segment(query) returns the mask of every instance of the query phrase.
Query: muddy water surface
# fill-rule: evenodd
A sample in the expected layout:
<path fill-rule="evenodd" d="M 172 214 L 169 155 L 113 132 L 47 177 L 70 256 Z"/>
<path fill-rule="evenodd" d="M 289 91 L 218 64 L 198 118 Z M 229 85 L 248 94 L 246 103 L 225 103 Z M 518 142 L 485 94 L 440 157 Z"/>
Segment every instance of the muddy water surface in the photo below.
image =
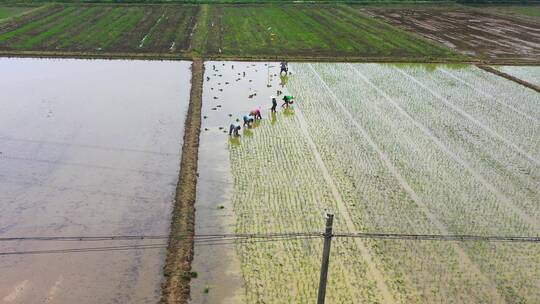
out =
<path fill-rule="evenodd" d="M 270 96 L 275 95 L 277 90 L 282 90 L 286 80 L 279 77 L 279 63 L 221 62 L 205 62 L 205 78 L 203 96 L 203 118 L 199 152 L 199 178 L 197 188 L 196 217 L 196 234 L 219 234 L 235 232 L 235 214 L 230 199 L 232 189 L 228 145 L 241 145 L 243 136 L 253 136 L 256 132 L 256 126 L 249 130 L 242 129 L 238 138 L 228 137 L 229 126 L 238 119 L 240 126 L 242 117 L 252 109 L 261 107 L 263 119 L 272 119 L 270 114 L 271 100 Z M 199 276 L 191 282 L 191 303 L 240 303 L 245 301 L 242 277 L 240 271 L 240 264 L 233 245 L 215 245 L 201 244 L 195 246 L 195 255 L 192 268 Z M 278 99 L 278 107 L 283 103 Z"/>
<path fill-rule="evenodd" d="M 171 207 L 178 175 L 184 121 L 189 98 L 190 74 L 188 62 L 18 59 L 0 58 L 0 237 L 128 235 L 168 235 Z M 142 244 L 165 244 L 167 240 L 140 240 L 136 241 L 30 241 L 0 242 L 0 252 L 43 251 L 56 250 L 50 253 L 6 255 L 0 256 L 0 303 L 153 303 L 159 299 L 165 248 L 138 250 L 115 250 L 127 245 Z M 75 248 L 83 248 L 78 253 L 61 251 Z M 87 249 L 109 247 L 98 252 Z"/>

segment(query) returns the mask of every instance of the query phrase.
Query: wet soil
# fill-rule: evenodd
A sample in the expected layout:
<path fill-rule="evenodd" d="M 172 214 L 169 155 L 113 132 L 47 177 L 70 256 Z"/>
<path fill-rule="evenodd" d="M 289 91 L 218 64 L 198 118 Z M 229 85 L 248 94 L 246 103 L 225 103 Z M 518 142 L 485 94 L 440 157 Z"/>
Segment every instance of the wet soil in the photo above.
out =
<path fill-rule="evenodd" d="M 512 59 L 533 62 L 537 62 L 540 57 L 540 28 L 537 23 L 500 16 L 492 15 L 471 10 L 456 9 L 418 8 L 402 8 L 398 9 L 386 8 L 374 8 L 365 10 L 368 14 L 386 21 L 405 30 L 410 31 L 439 42 L 462 53 L 487 60 Z"/>

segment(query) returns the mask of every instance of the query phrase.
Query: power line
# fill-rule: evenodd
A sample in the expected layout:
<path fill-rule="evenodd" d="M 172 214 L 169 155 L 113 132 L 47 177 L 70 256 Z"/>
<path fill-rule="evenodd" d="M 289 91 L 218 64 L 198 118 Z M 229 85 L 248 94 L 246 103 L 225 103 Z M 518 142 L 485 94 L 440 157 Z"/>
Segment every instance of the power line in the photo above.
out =
<path fill-rule="evenodd" d="M 529 242 L 536 243 L 540 242 L 540 237 L 536 236 L 501 236 L 493 235 L 489 236 L 477 235 L 461 235 L 423 234 L 380 233 L 358 232 L 352 232 L 350 233 L 334 233 L 332 237 L 354 237 L 370 239 L 388 239 L 411 240 L 457 241 L 481 241 L 504 242 Z M 0 238 L 0 242 L 13 241 L 99 241 L 160 240 L 165 240 L 169 239 L 169 235 L 115 235 L 111 236 L 44 236 L 22 237 L 8 237 Z M 185 234 L 177 235 L 174 237 L 178 239 L 201 240 L 226 240 L 268 238 L 308 237 L 322 237 L 324 233 L 318 232 L 291 232 L 287 233 L 251 233 L 211 234 L 203 234 L 191 235 Z"/>
<path fill-rule="evenodd" d="M 325 236 L 322 232 L 291 232 L 289 233 L 273 233 L 221 234 L 177 235 L 175 238 L 192 241 L 194 246 L 198 247 L 205 246 L 220 246 L 249 244 L 267 242 L 319 239 Z M 492 236 L 470 235 L 451 235 L 417 234 L 379 233 L 372 233 L 355 232 L 351 233 L 333 233 L 330 237 L 343 238 L 358 238 L 383 240 L 438 241 L 468 241 L 503 242 L 540 243 L 540 237 L 524 236 Z M 168 240 L 170 236 L 164 235 L 117 235 L 113 236 L 63 236 L 35 237 L 16 237 L 0 238 L 0 242 L 21 241 L 69 241 L 67 242 L 126 241 L 159 240 Z M 130 250 L 163 249 L 167 247 L 168 243 L 153 243 L 149 244 L 139 244 L 74 248 L 19 251 L 0 252 L 0 256 L 15 255 L 95 252 Z"/>
<path fill-rule="evenodd" d="M 169 245 L 166 243 L 153 243 L 151 244 L 140 244 L 117 246 L 110 246 L 88 247 L 78 248 L 56 249 L 40 250 L 16 251 L 0 252 L 0 256 L 15 255 L 47 254 L 70 253 L 101 252 L 108 251 L 135 250 L 158 249 L 164 249 Z M 290 240 L 300 240 L 318 238 L 318 235 L 304 236 L 287 236 L 267 237 L 256 239 L 241 237 L 231 237 L 220 239 L 205 239 L 199 240 L 197 239 L 193 240 L 195 246 L 214 246 L 233 245 L 281 241 Z"/>
<path fill-rule="evenodd" d="M 422 240 L 445 241 L 477 241 L 500 242 L 517 242 L 540 243 L 540 237 L 526 236 L 492 236 L 470 235 L 441 235 L 419 234 L 408 234 L 386 233 L 362 233 L 358 232 L 356 233 L 343 233 L 333 234 L 333 237 L 354 237 L 372 239 L 388 239 L 392 240 L 396 239 L 401 240 Z"/>

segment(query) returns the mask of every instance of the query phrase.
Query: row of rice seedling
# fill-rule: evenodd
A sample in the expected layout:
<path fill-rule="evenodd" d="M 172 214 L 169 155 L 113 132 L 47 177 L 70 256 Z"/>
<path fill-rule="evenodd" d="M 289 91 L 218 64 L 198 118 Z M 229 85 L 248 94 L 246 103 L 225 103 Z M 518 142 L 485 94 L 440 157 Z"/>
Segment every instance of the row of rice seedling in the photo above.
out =
<path fill-rule="evenodd" d="M 251 136 L 244 136 L 241 145 L 229 145 L 231 170 L 234 182 L 233 203 L 237 219 L 236 233 L 263 233 L 312 232 L 321 231 L 324 224 L 323 214 L 325 210 L 337 210 L 335 199 L 322 176 L 306 138 L 302 134 L 295 116 L 279 113 L 276 118 L 278 122 L 273 124 L 265 120 L 255 129 Z M 274 242 L 264 242 L 236 245 L 246 285 L 246 299 L 248 303 L 310 303 L 315 301 L 317 295 L 318 277 L 322 239 L 293 240 Z M 376 283 L 366 275 L 369 267 L 358 252 L 357 244 L 351 240 L 344 240 L 335 243 L 332 264 L 332 274 L 329 279 L 328 292 L 329 303 L 345 303 L 353 299 L 369 302 L 376 302 L 382 299 L 376 288 Z M 346 231 L 342 218 L 337 218 L 335 225 L 337 230 Z M 365 279 L 357 280 L 360 276 Z"/>
<path fill-rule="evenodd" d="M 311 132 L 318 141 L 318 148 L 332 171 L 341 193 L 345 193 L 348 209 L 354 218 L 357 229 L 361 231 L 378 231 L 402 233 L 442 233 L 438 228 L 440 220 L 432 223 L 433 216 L 426 207 L 422 208 L 386 167 L 385 162 L 380 160 L 378 153 L 370 143 L 370 137 L 363 134 L 361 129 L 351 123 L 337 102 L 325 91 L 325 87 L 308 71 L 301 70 L 295 64 L 296 76 L 291 82 L 290 89 L 299 96 L 299 103 L 309 122 Z M 426 302 L 438 301 L 445 297 L 443 292 L 429 293 L 421 292 L 424 288 L 443 291 L 453 294 L 454 298 L 465 301 L 489 299 L 489 296 L 480 292 L 474 294 L 472 290 L 481 289 L 478 283 L 467 277 L 472 275 L 466 270 L 466 266 L 459 263 L 461 251 L 453 249 L 453 245 L 436 243 L 424 243 L 417 245 L 416 251 L 423 253 L 419 260 L 433 261 L 434 263 L 425 263 L 419 272 L 417 262 L 410 253 L 398 248 L 394 242 L 374 242 L 374 246 L 382 256 L 380 259 L 395 294 L 406 302 L 413 300 L 418 301 L 423 298 Z M 325 129 L 328 133 L 320 136 L 319 129 Z M 439 279 L 433 280 L 434 273 L 441 274 Z M 344 94 L 357 93 L 345 91 Z M 444 286 L 453 286 L 450 290 Z M 344 85 L 352 83 L 344 81 Z M 321 118 L 327 120 L 320 123 Z M 462 292 L 470 288 L 470 292 Z"/>
<path fill-rule="evenodd" d="M 443 95 L 442 77 L 418 79 L 421 72 L 429 74 L 425 69 L 374 65 L 326 65 L 294 64 L 295 76 L 290 82 L 289 88 L 298 100 L 314 140 L 336 183 L 359 230 L 437 233 L 462 233 L 494 235 L 534 235 L 539 233 L 538 226 L 537 200 L 538 166 L 511 146 L 505 146 L 479 125 L 468 112 L 452 111 L 456 105 L 436 98 Z M 540 251 L 536 245 L 495 245 L 483 243 L 449 244 L 433 244 L 418 251 L 426 259 L 433 262 L 426 272 L 412 271 L 417 267 L 402 249 L 393 248 L 386 242 L 373 242 L 383 248 L 378 256 L 396 295 L 408 289 L 424 301 L 495 302 L 519 298 L 532 302 L 539 300 L 535 288 L 540 272 L 539 265 Z M 474 114 L 489 117 L 490 110 L 481 108 L 493 106 L 473 92 L 452 90 L 458 85 L 448 82 L 451 98 L 475 99 L 470 103 L 478 104 Z M 532 130 L 524 129 L 511 134 L 519 139 Z M 434 273 L 444 273 L 448 280 L 433 280 Z M 529 99 L 525 103 L 534 104 L 534 95 L 521 93 Z M 502 166 L 500 158 L 506 158 L 510 166 Z M 508 263 L 512 258 L 520 261 L 518 266 Z M 426 293 L 424 286 L 428 286 L 437 292 Z M 402 273 L 404 277 L 396 280 L 394 272 Z M 506 188 L 498 189 L 507 181 L 512 181 Z M 504 148 L 490 150 L 494 144 Z M 515 120 L 509 117 L 506 122 L 512 124 Z M 484 148 L 485 141 L 494 143 Z M 498 158 L 489 156 L 499 151 Z"/>

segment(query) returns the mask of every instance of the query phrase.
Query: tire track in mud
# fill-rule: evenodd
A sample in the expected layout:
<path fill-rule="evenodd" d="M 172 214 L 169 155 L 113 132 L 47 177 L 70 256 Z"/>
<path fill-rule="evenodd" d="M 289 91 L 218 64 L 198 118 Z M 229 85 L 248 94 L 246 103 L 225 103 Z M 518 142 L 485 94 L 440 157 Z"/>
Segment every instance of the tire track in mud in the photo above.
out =
<path fill-rule="evenodd" d="M 357 128 L 373 150 L 377 153 L 391 174 L 398 182 L 405 191 L 412 199 L 415 203 L 431 222 L 444 234 L 449 234 L 447 227 L 431 212 L 423 201 L 419 196 L 412 188 L 392 163 L 389 158 L 377 145 L 367 132 L 354 118 L 337 97 L 327 84 L 310 64 L 308 64 L 311 70 L 334 101 L 356 128 Z M 504 299 L 490 281 L 481 271 L 476 265 L 468 256 L 464 250 L 456 244 L 452 244 L 453 249 L 464 262 L 466 264 L 471 267 L 473 272 L 477 274 L 487 283 L 486 286 L 489 286 L 490 292 L 497 301 L 499 303 L 503 303 Z"/>
<path fill-rule="evenodd" d="M 427 91 L 432 95 L 441 101 L 453 110 L 474 123 L 487 133 L 496 138 L 505 144 L 537 165 L 540 165 L 540 161 L 525 151 L 520 147 L 504 137 L 465 111 L 459 107 L 455 105 L 439 94 L 422 83 L 417 79 L 413 76 L 397 68 L 394 68 L 396 71 L 412 81 L 423 89 Z"/>
<path fill-rule="evenodd" d="M 160 303 L 187 303 L 189 299 L 191 262 L 193 258 L 193 238 L 195 227 L 195 203 L 196 193 L 198 152 L 201 123 L 202 93 L 204 70 L 204 64 L 202 59 L 195 59 L 192 64 L 191 71 L 192 71 L 190 101 L 185 123 L 185 130 L 182 149 L 179 176 L 172 214 L 169 240 L 166 259 L 163 272 L 165 279 L 163 283 Z M 189 237 L 182 237 L 182 235 L 189 235 Z"/>
<path fill-rule="evenodd" d="M 339 210 L 338 210 L 346 225 L 349 231 L 356 231 L 355 226 L 347 209 L 339 191 L 334 182 L 312 138 L 309 133 L 305 119 L 300 109 L 295 112 L 297 115 L 301 130 L 309 145 L 314 155 L 315 159 L 324 179 L 329 187 L 335 200 Z M 396 303 L 396 302 L 387 285 L 383 274 L 377 269 L 373 260 L 373 256 L 370 251 L 361 239 L 355 238 L 354 240 L 358 248 L 368 267 L 368 272 L 371 278 L 375 280 L 377 287 L 381 293 L 383 299 L 383 303 Z"/>
<path fill-rule="evenodd" d="M 430 131 L 428 127 L 419 122 L 407 112 L 380 88 L 374 84 L 364 75 L 356 69 L 350 64 L 347 65 L 365 82 L 373 88 L 391 104 L 404 116 L 408 119 L 419 129 L 444 153 L 460 165 L 478 181 L 492 193 L 511 211 L 519 216 L 523 220 L 537 231 L 540 231 L 540 225 L 536 219 L 528 215 L 518 207 L 513 204 L 510 199 L 489 182 L 467 162 L 454 153 L 440 140 Z"/>

